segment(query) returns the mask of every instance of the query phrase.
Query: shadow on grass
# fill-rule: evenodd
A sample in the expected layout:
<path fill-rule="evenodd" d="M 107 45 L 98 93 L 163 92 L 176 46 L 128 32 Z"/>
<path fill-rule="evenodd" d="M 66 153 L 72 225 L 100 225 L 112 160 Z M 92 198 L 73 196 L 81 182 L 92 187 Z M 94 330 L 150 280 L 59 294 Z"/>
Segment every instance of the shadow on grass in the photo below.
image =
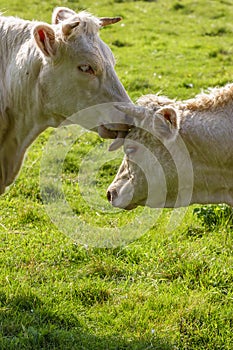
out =
<path fill-rule="evenodd" d="M 81 319 L 79 320 L 74 317 L 59 316 L 56 315 L 56 310 L 52 311 L 47 308 L 38 297 L 32 295 L 28 296 L 22 295 L 7 299 L 4 293 L 0 293 L 0 350 L 19 350 L 23 349 L 32 350 L 50 350 L 54 349 L 59 350 L 119 350 L 127 349 L 138 350 L 154 349 L 161 350 L 171 350 L 175 348 L 168 340 L 157 338 L 152 335 L 150 340 L 143 339 L 137 340 L 133 339 L 134 335 L 129 339 L 125 339 L 123 335 L 103 336 L 97 336 L 90 333 Z"/>

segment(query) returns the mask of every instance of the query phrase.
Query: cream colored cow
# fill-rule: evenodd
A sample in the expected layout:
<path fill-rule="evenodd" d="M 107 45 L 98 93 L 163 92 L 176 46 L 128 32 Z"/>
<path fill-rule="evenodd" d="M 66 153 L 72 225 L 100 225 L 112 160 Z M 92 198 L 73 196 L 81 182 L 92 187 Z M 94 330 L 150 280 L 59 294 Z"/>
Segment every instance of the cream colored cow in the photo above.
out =
<path fill-rule="evenodd" d="M 112 53 L 108 46 L 101 40 L 98 34 L 100 28 L 109 24 L 118 22 L 121 18 L 97 18 L 86 12 L 77 13 L 67 8 L 55 8 L 52 17 L 52 25 L 45 23 L 26 21 L 19 18 L 0 16 L 0 126 L 0 194 L 4 192 L 6 186 L 12 183 L 20 168 L 25 151 L 37 136 L 49 126 L 57 127 L 71 115 L 87 107 L 106 102 L 126 102 L 130 100 L 125 90 L 119 80 L 114 69 L 115 61 Z"/>
<path fill-rule="evenodd" d="M 177 101 L 154 95 L 143 96 L 138 102 L 139 106 L 122 106 L 118 108 L 127 114 L 126 122 L 134 125 L 124 141 L 124 148 L 125 156 L 116 177 L 110 186 L 107 193 L 110 203 L 114 206 L 126 209 L 132 209 L 139 205 L 154 207 L 176 207 L 187 206 L 193 203 L 226 203 L 233 206 L 233 84 L 229 84 L 224 87 L 212 89 L 208 93 L 204 93 L 191 100 L 183 101 Z"/>

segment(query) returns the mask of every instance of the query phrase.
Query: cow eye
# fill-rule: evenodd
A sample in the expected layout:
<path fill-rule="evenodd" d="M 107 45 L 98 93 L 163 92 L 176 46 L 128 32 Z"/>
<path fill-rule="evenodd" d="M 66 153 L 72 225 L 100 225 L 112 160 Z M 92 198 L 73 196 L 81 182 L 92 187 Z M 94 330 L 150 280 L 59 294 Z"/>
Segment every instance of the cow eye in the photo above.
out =
<path fill-rule="evenodd" d="M 125 151 L 125 152 L 127 156 L 132 154 L 136 152 L 137 148 L 135 147 L 127 147 Z"/>
<path fill-rule="evenodd" d="M 89 74 L 94 75 L 95 73 L 91 66 L 89 65 L 81 65 L 79 66 L 78 67 L 78 68 L 81 72 Z"/>

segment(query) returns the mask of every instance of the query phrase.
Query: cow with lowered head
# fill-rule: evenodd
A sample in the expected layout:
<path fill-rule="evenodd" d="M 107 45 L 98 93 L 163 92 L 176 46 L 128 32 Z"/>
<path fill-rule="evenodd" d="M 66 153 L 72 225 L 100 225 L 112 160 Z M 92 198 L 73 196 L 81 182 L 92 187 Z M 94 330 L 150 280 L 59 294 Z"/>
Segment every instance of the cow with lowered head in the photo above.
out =
<path fill-rule="evenodd" d="M 190 100 L 182 101 L 171 100 L 165 97 L 154 95 L 148 95 L 140 98 L 137 106 L 129 105 L 118 107 L 122 111 L 126 113 L 125 122 L 132 125 L 131 130 L 125 139 L 121 140 L 120 145 L 124 142 L 124 148 L 125 156 L 114 180 L 108 189 L 107 195 L 110 202 L 113 206 L 126 209 L 132 209 L 140 205 L 158 208 L 187 206 L 194 203 L 203 204 L 212 204 L 225 203 L 233 206 L 233 84 L 227 84 L 225 87 L 210 89 L 209 93 L 203 93 Z"/>

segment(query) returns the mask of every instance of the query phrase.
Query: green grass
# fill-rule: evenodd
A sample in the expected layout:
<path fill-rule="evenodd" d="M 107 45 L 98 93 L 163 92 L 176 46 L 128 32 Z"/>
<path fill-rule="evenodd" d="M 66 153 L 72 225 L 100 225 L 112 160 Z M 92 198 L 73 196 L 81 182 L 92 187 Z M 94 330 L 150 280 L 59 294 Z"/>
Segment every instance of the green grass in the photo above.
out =
<path fill-rule="evenodd" d="M 1 210 L 0 215 L 0 349 L 112 350 L 121 349 L 143 350 L 150 349 L 171 350 L 232 349 L 233 339 L 233 252 L 232 213 L 229 208 L 214 206 L 189 208 L 180 224 L 168 227 L 172 210 L 166 210 L 157 218 L 151 220 L 150 230 L 140 221 L 142 209 L 131 212 L 115 211 L 108 206 L 105 199 L 105 191 L 114 176 L 121 161 L 122 154 L 111 155 L 117 159 L 111 160 L 107 153 L 94 179 L 85 178 L 85 171 L 96 152 L 107 146 L 96 134 L 85 133 L 78 138 L 67 154 L 61 171 L 63 191 L 75 218 L 68 228 L 69 234 L 62 232 L 51 220 L 40 190 L 41 158 L 52 130 L 48 130 L 31 146 L 19 177 L 9 190 L 0 199 Z M 26 18 L 50 21 L 52 8 L 56 6 L 69 6 L 76 10 L 87 9 L 98 16 L 119 15 L 123 16 L 123 22 L 103 30 L 100 35 L 111 47 L 117 59 L 117 72 L 133 101 L 144 93 L 155 93 L 159 91 L 173 98 L 189 98 L 209 86 L 222 85 L 232 81 L 233 67 L 232 49 L 233 35 L 233 3 L 229 1 L 175 1 L 171 0 L 161 1 L 62 1 L 7 1 L 1 0 L 1 9 L 9 14 Z M 128 243 L 117 247 L 117 237 L 92 237 L 102 229 L 108 232 L 121 232 L 120 241 Z M 130 222 L 136 222 L 139 232 L 138 240 L 128 234 Z M 97 238 L 103 243 L 110 242 L 110 248 L 99 248 Z M 90 190 L 90 203 L 84 192 Z M 57 186 L 51 188 L 56 197 Z M 78 179 L 79 174 L 83 169 L 84 175 Z M 90 232 L 85 231 L 85 227 L 90 227 Z M 154 212 L 148 211 L 148 217 Z"/>

